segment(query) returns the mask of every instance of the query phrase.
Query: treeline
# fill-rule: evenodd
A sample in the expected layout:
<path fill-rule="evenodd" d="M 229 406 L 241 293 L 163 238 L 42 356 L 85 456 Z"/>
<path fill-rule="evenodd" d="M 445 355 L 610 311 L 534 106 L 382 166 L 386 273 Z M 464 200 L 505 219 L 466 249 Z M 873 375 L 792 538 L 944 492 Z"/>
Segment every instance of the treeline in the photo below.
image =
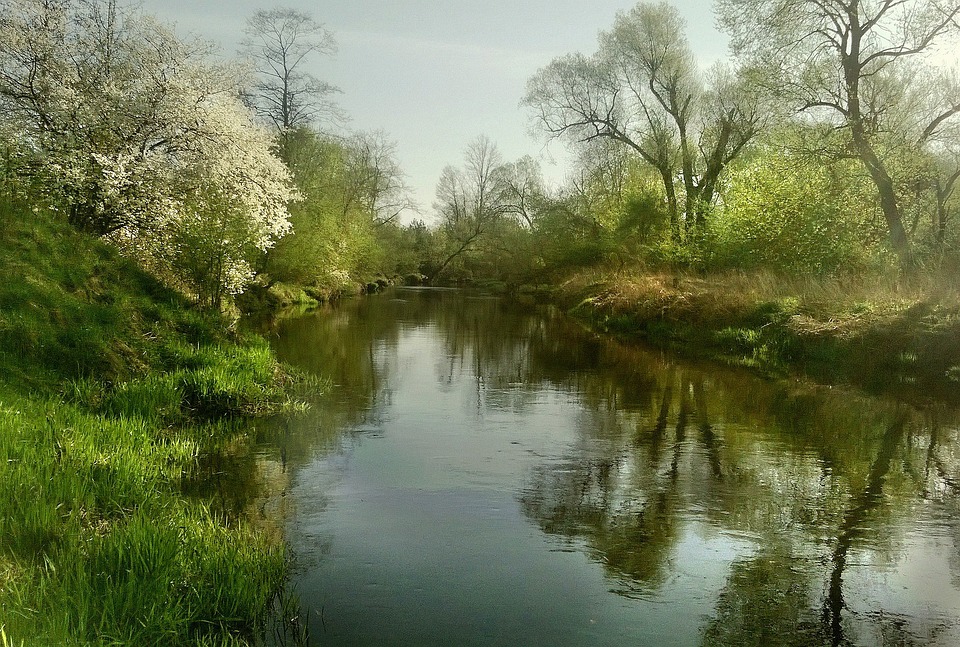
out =
<path fill-rule="evenodd" d="M 680 13 L 669 3 L 642 3 L 618 15 L 611 28 L 600 34 L 594 54 L 570 54 L 553 60 L 530 79 L 523 102 L 546 137 L 564 140 L 577 157 L 574 169 L 562 187 L 547 186 L 534 160 L 506 163 L 484 137 L 467 146 L 463 165 L 446 169 L 437 187 L 438 227 L 431 234 L 435 251 L 424 272 L 452 281 L 491 277 L 509 284 L 554 281 L 572 269 L 599 264 L 645 266 L 656 271 L 758 269 L 794 274 L 868 274 L 892 269 L 910 274 L 956 268 L 960 232 L 956 220 L 960 166 L 960 85 L 951 55 L 957 42 L 960 5 L 923 0 L 844 3 L 808 1 L 725 0 L 718 4 L 720 23 L 731 36 L 734 58 L 703 70 L 694 58 Z"/>
<path fill-rule="evenodd" d="M 396 274 L 396 254 L 387 251 L 391 240 L 398 238 L 397 216 L 411 204 L 390 141 L 382 134 L 347 134 L 334 98 L 338 90 L 304 71 L 312 57 L 332 54 L 336 46 L 331 34 L 307 14 L 280 8 L 252 15 L 239 56 L 223 58 L 206 42 L 181 38 L 151 16 L 112 0 L 1 0 L 0 5 L 0 146 L 3 162 L 0 186 L 5 200 L 21 204 L 23 213 L 41 210 L 56 213 L 78 229 L 108 241 L 164 281 L 208 307 L 219 309 L 255 283 L 264 286 L 287 280 L 328 293 L 382 274 Z"/>
<path fill-rule="evenodd" d="M 77 228 L 106 239 L 151 272 L 208 307 L 219 308 L 244 291 L 278 300 L 321 297 L 397 279 L 441 283 L 493 281 L 509 285 L 553 283 L 572 271 L 593 265 L 647 267 L 656 271 L 760 269 L 796 274 L 867 274 L 892 268 L 912 273 L 956 266 L 958 182 L 960 171 L 960 83 L 951 58 L 960 5 L 918 0 L 846 4 L 807 1 L 725 0 L 717 5 L 720 23 L 731 36 L 733 56 L 704 70 L 692 53 L 683 21 L 673 5 L 642 2 L 617 16 L 592 54 L 572 53 L 549 62 L 530 79 L 523 103 L 546 139 L 562 139 L 576 158 L 565 183 L 550 186 L 533 158 L 505 161 L 491 141 L 481 136 L 467 146 L 461 163 L 447 167 L 438 180 L 433 222 L 404 223 L 415 210 L 391 141 L 382 133 L 348 133 L 336 101 L 338 89 L 306 72 L 309 60 L 336 52 L 333 35 L 307 14 L 287 9 L 262 10 L 251 16 L 239 56 L 225 59 L 203 42 L 182 39 L 155 19 L 111 0 L 0 0 L 0 148 L 3 154 L 2 190 L 8 199 L 59 214 Z"/>

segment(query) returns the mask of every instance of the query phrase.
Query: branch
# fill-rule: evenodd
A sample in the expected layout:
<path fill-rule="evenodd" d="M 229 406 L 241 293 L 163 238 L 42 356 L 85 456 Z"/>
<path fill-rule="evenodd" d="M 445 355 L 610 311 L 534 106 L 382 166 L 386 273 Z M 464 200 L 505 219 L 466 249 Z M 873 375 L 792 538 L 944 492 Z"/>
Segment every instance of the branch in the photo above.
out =
<path fill-rule="evenodd" d="M 945 111 L 932 120 L 928 126 L 924 130 L 918 140 L 918 143 L 922 143 L 935 134 L 940 125 L 957 113 L 960 113 L 960 104 L 956 104 Z"/>

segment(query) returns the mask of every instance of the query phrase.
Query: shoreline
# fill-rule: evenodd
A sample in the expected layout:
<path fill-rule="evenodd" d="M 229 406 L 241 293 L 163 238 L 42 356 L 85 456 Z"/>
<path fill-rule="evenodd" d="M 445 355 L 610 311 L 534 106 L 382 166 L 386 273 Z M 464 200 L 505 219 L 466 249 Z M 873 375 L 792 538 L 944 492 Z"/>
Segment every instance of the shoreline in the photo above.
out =
<path fill-rule="evenodd" d="M 578 275 L 538 295 L 592 328 L 628 341 L 637 340 L 690 357 L 703 358 L 747 368 L 772 379 L 806 378 L 829 385 L 848 385 L 876 394 L 892 394 L 914 401 L 960 403 L 960 305 L 922 291 L 876 292 L 886 294 L 885 301 L 852 288 L 845 292 L 831 282 L 821 286 L 813 282 L 762 277 L 763 289 L 756 289 L 757 277 L 742 276 L 700 277 L 659 274 L 610 275 Z"/>

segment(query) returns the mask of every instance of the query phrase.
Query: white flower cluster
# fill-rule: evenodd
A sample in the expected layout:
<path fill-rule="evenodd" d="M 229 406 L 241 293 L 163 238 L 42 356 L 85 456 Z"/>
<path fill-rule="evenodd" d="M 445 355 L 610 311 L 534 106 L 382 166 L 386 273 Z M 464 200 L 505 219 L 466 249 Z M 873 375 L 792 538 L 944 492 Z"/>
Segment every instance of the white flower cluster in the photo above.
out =
<path fill-rule="evenodd" d="M 254 275 L 251 259 L 269 248 L 290 229 L 287 205 L 297 198 L 285 165 L 271 153 L 271 135 L 257 124 L 239 98 L 243 79 L 235 66 L 210 63 L 207 45 L 182 41 L 156 21 L 136 12 L 95 1 L 0 0 L 0 132 L 16 139 L 17 146 L 32 155 L 31 169 L 53 207 L 64 211 L 76 226 L 123 243 L 138 254 L 151 254 L 150 265 L 163 261 L 178 283 L 189 285 L 198 295 L 216 304 L 222 294 L 240 292 Z"/>

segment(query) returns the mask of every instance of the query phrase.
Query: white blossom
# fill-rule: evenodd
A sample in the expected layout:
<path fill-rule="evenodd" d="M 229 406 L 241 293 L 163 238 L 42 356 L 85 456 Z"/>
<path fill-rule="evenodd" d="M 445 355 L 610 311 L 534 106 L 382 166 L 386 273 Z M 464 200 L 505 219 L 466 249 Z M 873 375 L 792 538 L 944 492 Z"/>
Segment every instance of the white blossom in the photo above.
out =
<path fill-rule="evenodd" d="M 290 229 L 287 204 L 296 198 L 287 169 L 272 153 L 270 134 L 257 124 L 238 98 L 244 80 L 236 65 L 210 63 L 207 44 L 182 41 L 151 17 L 99 0 L 0 0 L 0 132 L 11 134 L 35 158 L 31 168 L 51 205 L 67 214 L 75 226 L 110 238 L 154 267 L 167 263 L 165 271 L 203 296 L 239 292 L 252 278 L 251 256 L 269 248 Z M 215 290 L 199 272 L 211 254 L 216 255 Z M 189 240 L 199 248 L 188 249 Z"/>

